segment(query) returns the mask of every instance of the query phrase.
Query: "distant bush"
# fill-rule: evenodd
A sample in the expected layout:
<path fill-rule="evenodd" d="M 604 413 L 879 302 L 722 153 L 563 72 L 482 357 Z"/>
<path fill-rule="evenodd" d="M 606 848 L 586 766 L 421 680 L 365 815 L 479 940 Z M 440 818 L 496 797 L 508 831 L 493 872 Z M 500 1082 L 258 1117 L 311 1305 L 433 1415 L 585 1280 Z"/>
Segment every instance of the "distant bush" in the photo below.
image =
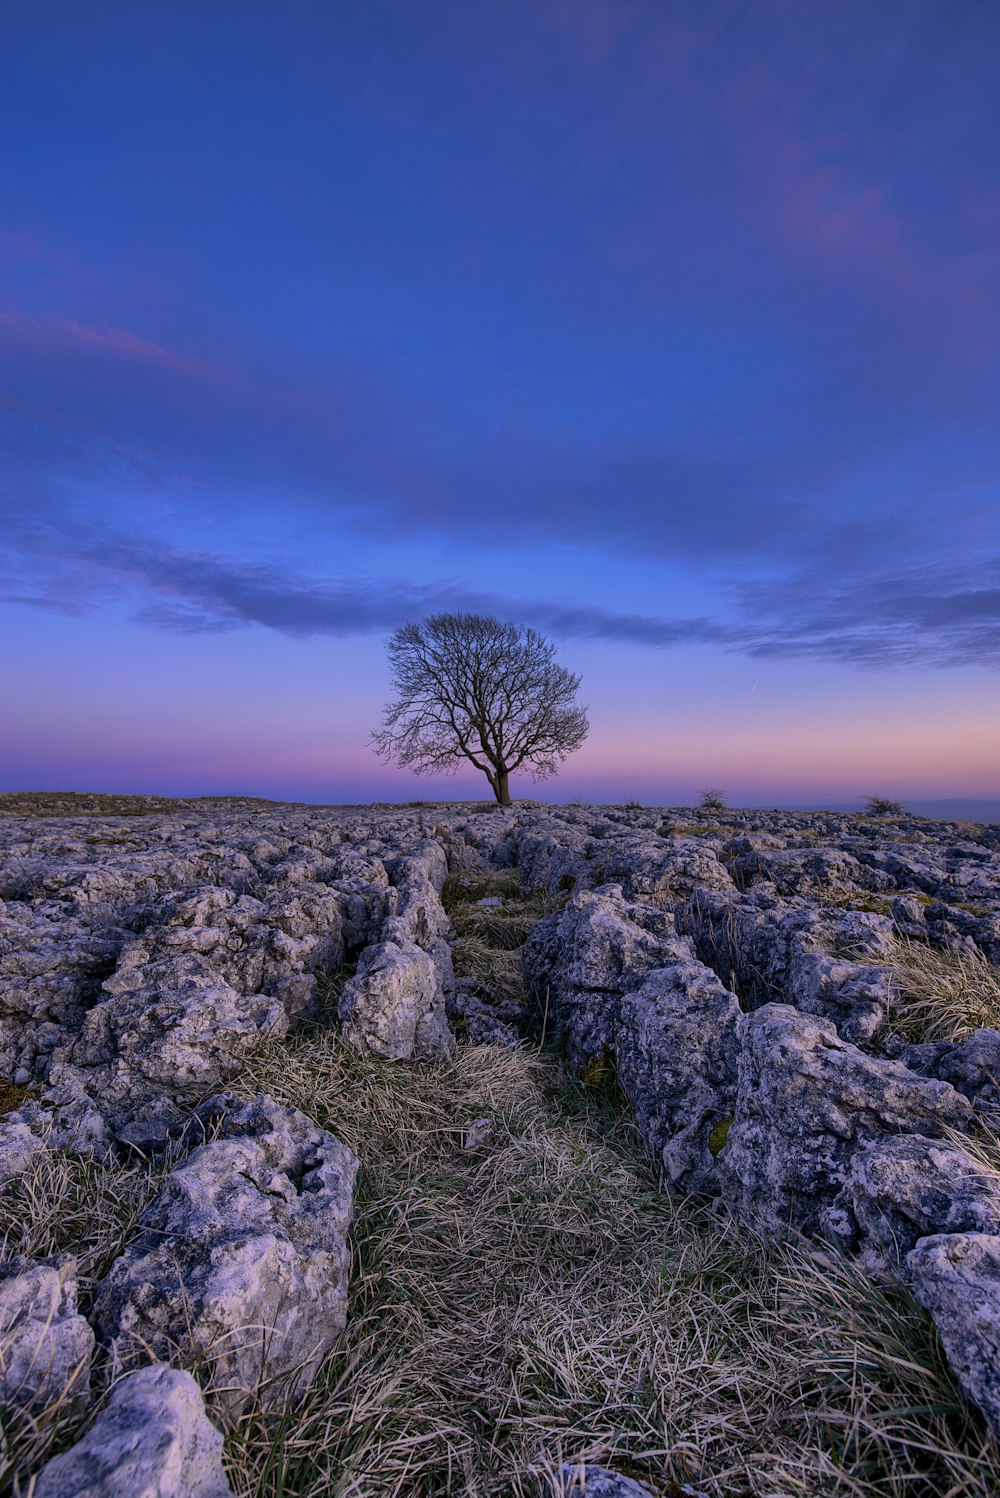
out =
<path fill-rule="evenodd" d="M 701 792 L 695 808 L 701 812 L 718 812 L 727 809 L 727 801 L 722 791 L 716 788 L 708 788 Z"/>
<path fill-rule="evenodd" d="M 642 810 L 643 808 L 642 804 L 638 799 L 632 798 L 625 803 L 625 810 Z"/>
<path fill-rule="evenodd" d="M 901 802 L 893 799 L 878 795 L 871 795 L 866 800 L 865 807 L 867 814 L 875 816 L 901 816 L 905 814 L 905 809 Z"/>

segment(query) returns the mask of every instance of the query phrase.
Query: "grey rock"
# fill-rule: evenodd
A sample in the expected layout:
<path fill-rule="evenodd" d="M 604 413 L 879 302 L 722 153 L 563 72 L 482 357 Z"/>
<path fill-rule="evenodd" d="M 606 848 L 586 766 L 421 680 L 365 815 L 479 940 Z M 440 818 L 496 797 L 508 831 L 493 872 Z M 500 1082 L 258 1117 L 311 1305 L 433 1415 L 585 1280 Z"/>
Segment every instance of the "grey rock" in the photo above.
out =
<path fill-rule="evenodd" d="M 1000 1437 L 1000 1237 L 977 1233 L 929 1236 L 921 1240 L 907 1256 L 907 1276 L 916 1299 L 931 1313 L 949 1361 L 965 1393 L 984 1411 L 995 1433 Z"/>
<path fill-rule="evenodd" d="M 357 1161 L 351 1152 L 301 1114 L 263 1097 L 230 1109 L 225 1098 L 212 1100 L 200 1112 L 201 1121 L 217 1136 L 197 1149 L 167 1179 L 160 1194 L 142 1216 L 140 1237 L 117 1259 L 95 1294 L 94 1322 L 122 1367 L 152 1357 L 202 1366 L 216 1398 L 234 1413 L 243 1410 L 255 1396 L 270 1406 L 281 1406 L 303 1394 L 345 1327 L 352 1193 Z"/>
<path fill-rule="evenodd" d="M 618 1077 L 644 1139 L 662 1155 L 667 1180 L 692 1191 L 712 1192 L 716 1187 L 716 1160 L 709 1142 L 716 1127 L 733 1115 L 741 1018 L 738 1002 L 710 969 L 690 959 L 651 971 L 639 988 L 622 996 L 617 1041 Z"/>
<path fill-rule="evenodd" d="M 657 907 L 627 901 L 617 885 L 594 892 L 575 892 L 564 909 L 536 924 L 523 950 L 524 987 L 540 1021 L 552 1034 L 565 1035 L 569 1065 L 577 1072 L 614 1052 L 622 997 L 627 988 L 639 985 L 647 971 L 693 956 L 689 943 L 678 937 L 671 916 Z"/>
<path fill-rule="evenodd" d="M 90 1388 L 90 1365 L 95 1339 L 87 1320 L 77 1312 L 76 1260 L 66 1255 L 34 1262 L 21 1256 L 0 1262 L 0 1405 L 40 1409 L 58 1399 L 86 1398 Z"/>
<path fill-rule="evenodd" d="M 25 1171 L 33 1158 L 46 1151 L 47 1146 L 45 1136 L 32 1129 L 29 1123 L 16 1115 L 8 1115 L 0 1120 L 0 1186 Z"/>
<path fill-rule="evenodd" d="M 831 1207 L 847 1176 L 852 1156 L 863 1144 L 889 1134 L 918 1133 L 933 1137 L 948 1129 L 967 1129 L 974 1117 L 968 1101 L 946 1083 L 918 1077 L 897 1062 L 873 1058 L 838 1037 L 833 1023 L 772 1003 L 744 1018 L 734 1121 L 718 1163 L 721 1185 L 740 1216 L 778 1237 L 790 1228 L 846 1236 L 848 1230 Z"/>
<path fill-rule="evenodd" d="M 480 1118 L 465 1126 L 463 1133 L 462 1147 L 464 1151 L 470 1152 L 481 1148 L 489 1142 L 492 1137 L 494 1128 L 492 1120 L 485 1118 Z"/>
<path fill-rule="evenodd" d="M 1000 1031 L 983 1028 L 959 1042 L 912 1045 L 902 1052 L 900 1060 L 911 1069 L 923 1075 L 932 1076 L 948 1082 L 969 1099 L 981 1120 L 995 1132 L 1000 1132 Z"/>
<path fill-rule="evenodd" d="M 343 988 L 338 1008 L 344 1039 L 358 1050 L 392 1060 L 423 1059 L 450 1055 L 453 1043 L 447 1020 L 444 996 L 437 969 L 431 956 L 411 941 L 385 941 L 365 949 L 355 976 Z"/>
<path fill-rule="evenodd" d="M 47 1462 L 34 1481 L 33 1498 L 233 1498 L 222 1462 L 223 1437 L 207 1417 L 199 1387 L 188 1373 L 157 1363 L 128 1375 L 113 1388 L 107 1405 L 81 1439 L 71 1449 Z"/>
<path fill-rule="evenodd" d="M 560 1468 L 553 1487 L 553 1498 L 653 1498 L 650 1489 L 622 1475 L 600 1466 L 565 1464 Z M 677 1491 L 693 1498 L 699 1498 L 692 1488 L 680 1487 Z"/>
<path fill-rule="evenodd" d="M 80 1086 L 98 1105 L 104 1115 L 118 1125 L 128 1120 L 141 1106 L 165 1095 L 175 1099 L 198 1098 L 219 1087 L 265 1040 L 283 1037 L 289 1027 L 288 1014 L 275 996 L 243 995 L 222 980 L 202 956 L 186 955 L 157 961 L 128 976 L 133 985 L 122 991 L 112 982 L 108 997 L 88 1012 L 79 1036 L 49 1072 L 52 1082 Z"/>
<path fill-rule="evenodd" d="M 919 1239 L 930 1235 L 974 1232 L 1000 1234 L 1000 1177 L 949 1142 L 904 1135 L 875 1140 L 858 1150 L 851 1160 L 844 1186 L 835 1201 L 831 1219 L 842 1222 L 849 1234 L 842 1244 L 858 1253 L 865 1268 L 877 1277 L 897 1275 L 905 1257 Z"/>

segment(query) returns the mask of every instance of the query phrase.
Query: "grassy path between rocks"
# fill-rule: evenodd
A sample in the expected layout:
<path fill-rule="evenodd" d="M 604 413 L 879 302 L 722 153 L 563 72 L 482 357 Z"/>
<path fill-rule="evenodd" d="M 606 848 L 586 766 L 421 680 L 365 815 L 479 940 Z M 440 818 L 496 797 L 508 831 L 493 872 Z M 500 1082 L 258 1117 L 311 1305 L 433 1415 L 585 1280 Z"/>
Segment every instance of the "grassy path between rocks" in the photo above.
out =
<path fill-rule="evenodd" d="M 976 1498 L 997 1492 L 997 1448 L 956 1390 L 926 1315 L 901 1294 L 881 1291 L 841 1259 L 811 1246 L 768 1248 L 699 1205 L 665 1196 L 638 1133 L 606 1094 L 574 1085 L 553 1052 L 463 1045 L 449 1064 L 407 1066 L 360 1061 L 321 1030 L 275 1048 L 240 1085 L 302 1108 L 353 1148 L 361 1160 L 347 1339 L 306 1403 L 279 1427 L 251 1417 L 230 1442 L 234 1483 L 247 1498 L 360 1498 L 364 1495 L 537 1495 L 541 1477 L 567 1459 L 612 1465 L 666 1496 L 685 1481 L 711 1495 L 892 1495 Z M 540 912 L 521 901 L 507 873 L 490 882 L 506 903 L 484 911 L 473 904 L 485 886 L 451 892 L 451 916 L 464 941 L 458 969 L 481 971 L 493 991 L 509 992 L 518 966 L 517 944 Z"/>
<path fill-rule="evenodd" d="M 464 1044 L 448 1064 L 404 1065 L 361 1059 L 339 1045 L 332 1027 L 317 1025 L 261 1054 L 236 1089 L 300 1108 L 354 1149 L 360 1158 L 348 1332 L 306 1400 L 280 1420 L 250 1413 L 227 1436 L 227 1463 L 238 1498 L 511 1498 L 545 1491 L 539 1479 L 565 1461 L 593 1461 L 629 1474 L 667 1498 L 685 1481 L 713 1498 L 796 1498 L 800 1495 L 984 1498 L 997 1492 L 997 1447 L 955 1390 L 927 1317 L 903 1295 L 879 1290 L 842 1260 L 810 1246 L 769 1248 L 696 1203 L 664 1195 L 641 1139 L 607 1094 L 572 1084 L 555 1052 Z M 8 1252 L 48 1253 L 67 1247 L 80 1254 L 83 1298 L 130 1235 L 159 1178 L 144 1167 L 56 1160 L 28 1172 L 2 1206 Z M 509 993 L 516 980 L 516 934 L 533 912 L 518 900 L 508 875 L 495 883 L 508 904 L 485 912 L 458 898 L 451 911 L 470 962 Z M 82 1417 L 57 1412 L 9 1431 L 0 1458 L 0 1493 L 16 1492 L 15 1466 L 27 1473 L 76 1436 Z"/>

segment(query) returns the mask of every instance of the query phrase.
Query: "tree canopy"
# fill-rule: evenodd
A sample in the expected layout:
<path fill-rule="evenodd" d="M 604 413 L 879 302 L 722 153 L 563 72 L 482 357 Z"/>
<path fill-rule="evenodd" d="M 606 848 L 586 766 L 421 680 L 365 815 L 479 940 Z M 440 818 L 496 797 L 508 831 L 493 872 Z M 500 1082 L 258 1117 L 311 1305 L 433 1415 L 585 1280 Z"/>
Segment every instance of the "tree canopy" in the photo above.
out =
<path fill-rule="evenodd" d="M 386 707 L 381 725 L 370 738 L 380 758 L 412 769 L 415 774 L 453 773 L 465 759 L 485 774 L 499 805 L 510 805 L 509 775 L 523 768 L 536 780 L 556 774 L 559 763 L 583 743 L 589 728 L 586 710 L 575 702 L 580 677 L 554 661 L 555 645 L 532 628 L 471 613 L 444 613 L 398 628 L 387 643 L 395 698 Z"/>

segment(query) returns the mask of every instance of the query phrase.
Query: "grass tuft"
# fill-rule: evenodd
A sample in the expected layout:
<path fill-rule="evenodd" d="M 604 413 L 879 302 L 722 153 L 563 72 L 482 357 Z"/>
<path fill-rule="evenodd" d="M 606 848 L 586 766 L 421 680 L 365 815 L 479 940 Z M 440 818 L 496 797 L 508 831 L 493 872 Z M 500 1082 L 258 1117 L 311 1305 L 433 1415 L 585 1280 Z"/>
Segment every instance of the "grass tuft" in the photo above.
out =
<path fill-rule="evenodd" d="M 915 941 L 898 938 L 882 961 L 892 967 L 895 977 L 895 995 L 889 1029 L 914 1041 L 959 1041 L 981 1027 L 1000 1028 L 1000 970 L 981 953 L 940 949 Z"/>

